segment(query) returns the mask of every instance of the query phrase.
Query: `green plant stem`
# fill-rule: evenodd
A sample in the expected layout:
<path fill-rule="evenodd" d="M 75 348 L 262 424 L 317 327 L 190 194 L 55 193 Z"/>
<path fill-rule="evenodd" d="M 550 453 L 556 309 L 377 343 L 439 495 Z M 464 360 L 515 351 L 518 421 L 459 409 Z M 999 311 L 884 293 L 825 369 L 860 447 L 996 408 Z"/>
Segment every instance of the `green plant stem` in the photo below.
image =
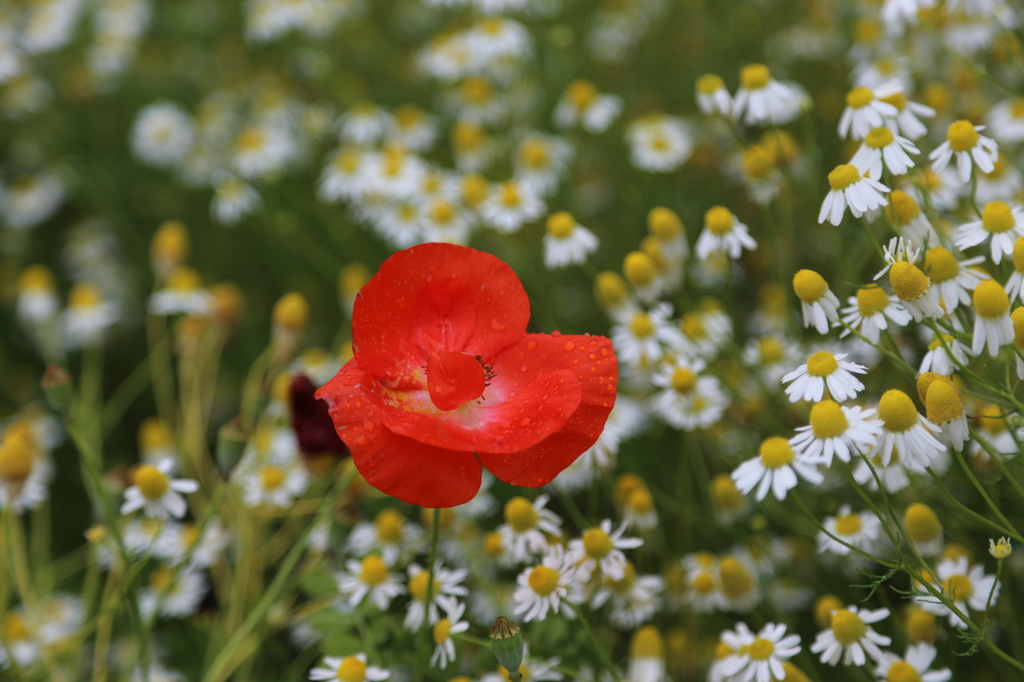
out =
<path fill-rule="evenodd" d="M 583 626 L 594 648 L 595 652 L 601 660 L 602 663 L 611 674 L 615 682 L 622 682 L 621 678 L 610 657 L 608 647 L 600 642 L 582 611 L 576 604 L 566 600 L 565 602 L 576 615 Z"/>

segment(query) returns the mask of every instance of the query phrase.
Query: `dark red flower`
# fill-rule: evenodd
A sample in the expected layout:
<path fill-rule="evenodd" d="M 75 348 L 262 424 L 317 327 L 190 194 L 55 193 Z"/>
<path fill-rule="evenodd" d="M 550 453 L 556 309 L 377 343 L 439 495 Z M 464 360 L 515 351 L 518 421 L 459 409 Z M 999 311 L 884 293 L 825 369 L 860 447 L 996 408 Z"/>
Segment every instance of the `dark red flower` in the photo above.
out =
<path fill-rule="evenodd" d="M 487 253 L 456 245 L 429 243 L 403 250 L 390 257 L 360 292 L 355 303 L 352 328 L 354 357 L 316 395 L 329 403 L 333 423 L 365 479 L 386 494 L 425 507 L 449 507 L 469 501 L 479 490 L 482 464 L 503 482 L 536 488 L 551 481 L 596 441 L 615 402 L 618 367 L 612 344 L 606 337 L 526 333 L 530 303 L 518 277 L 507 264 Z"/>
<path fill-rule="evenodd" d="M 289 386 L 291 422 L 299 443 L 301 453 L 305 456 L 319 456 L 327 454 L 340 455 L 348 455 L 348 450 L 338 436 L 329 413 L 327 404 L 315 397 L 316 387 L 306 375 L 300 372 L 295 374 Z"/>

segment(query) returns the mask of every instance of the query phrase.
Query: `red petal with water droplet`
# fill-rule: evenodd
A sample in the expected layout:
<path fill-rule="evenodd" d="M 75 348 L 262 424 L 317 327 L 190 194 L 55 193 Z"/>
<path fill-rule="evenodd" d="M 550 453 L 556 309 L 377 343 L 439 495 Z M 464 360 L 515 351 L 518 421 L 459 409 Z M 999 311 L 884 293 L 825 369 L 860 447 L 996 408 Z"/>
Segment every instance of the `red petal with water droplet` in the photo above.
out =
<path fill-rule="evenodd" d="M 387 494 L 408 503 L 434 508 L 448 507 L 462 504 L 472 499 L 479 489 L 481 478 L 481 465 L 471 452 L 450 450 L 429 445 L 395 433 L 385 426 L 380 406 L 379 385 L 374 378 L 364 371 L 357 360 L 351 360 L 315 395 L 328 402 L 330 415 L 341 438 L 349 448 L 357 468 L 370 484 Z"/>
<path fill-rule="evenodd" d="M 618 376 L 617 360 L 610 340 L 604 337 L 590 336 L 532 334 L 524 337 L 520 342 L 502 352 L 495 361 L 495 372 L 500 375 L 503 368 L 514 367 L 527 373 L 533 368 L 543 367 L 547 371 L 568 370 L 573 373 L 581 389 L 580 404 L 563 427 L 539 443 L 520 452 L 505 454 L 481 450 L 477 453 L 484 466 L 502 481 L 526 487 L 537 487 L 548 483 L 596 442 L 602 431 L 615 401 Z"/>
<path fill-rule="evenodd" d="M 392 388 L 422 387 L 424 367 L 431 352 L 452 351 L 481 356 L 488 364 L 497 353 L 522 338 L 529 320 L 529 301 L 520 281 L 510 266 L 494 256 L 477 250 L 450 244 L 428 243 L 397 252 L 385 262 L 356 298 L 353 315 L 353 345 L 355 356 L 365 370 Z"/>
<path fill-rule="evenodd" d="M 475 358 L 460 352 L 442 351 L 429 354 L 427 366 L 427 384 L 430 397 L 434 405 L 439 409 L 446 411 L 454 410 L 468 402 L 479 398 L 484 391 L 487 381 L 483 365 Z"/>

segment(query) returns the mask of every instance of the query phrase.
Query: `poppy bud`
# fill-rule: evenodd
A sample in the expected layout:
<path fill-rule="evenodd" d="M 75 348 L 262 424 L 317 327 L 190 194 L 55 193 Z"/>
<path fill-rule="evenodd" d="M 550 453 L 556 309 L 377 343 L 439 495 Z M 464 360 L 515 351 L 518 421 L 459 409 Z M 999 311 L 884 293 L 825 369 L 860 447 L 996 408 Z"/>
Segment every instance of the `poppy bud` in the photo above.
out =
<path fill-rule="evenodd" d="M 523 679 L 519 671 L 524 653 L 524 642 L 518 626 L 502 616 L 498 616 L 490 632 L 490 638 L 493 652 L 499 664 L 509 672 L 509 679 L 513 681 Z"/>

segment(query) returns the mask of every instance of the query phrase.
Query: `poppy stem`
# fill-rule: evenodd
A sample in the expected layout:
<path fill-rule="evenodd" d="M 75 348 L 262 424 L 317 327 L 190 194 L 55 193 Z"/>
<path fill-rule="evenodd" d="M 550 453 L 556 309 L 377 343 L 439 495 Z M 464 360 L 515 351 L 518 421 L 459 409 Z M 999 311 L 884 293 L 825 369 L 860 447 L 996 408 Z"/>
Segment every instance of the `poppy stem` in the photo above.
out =
<path fill-rule="evenodd" d="M 431 626 L 430 619 L 430 609 L 433 599 L 435 566 L 437 559 L 437 552 L 438 550 L 441 509 L 436 507 L 433 511 L 431 530 L 431 543 L 428 567 L 428 579 L 424 603 L 424 615 L 423 626 L 429 631 Z"/>

